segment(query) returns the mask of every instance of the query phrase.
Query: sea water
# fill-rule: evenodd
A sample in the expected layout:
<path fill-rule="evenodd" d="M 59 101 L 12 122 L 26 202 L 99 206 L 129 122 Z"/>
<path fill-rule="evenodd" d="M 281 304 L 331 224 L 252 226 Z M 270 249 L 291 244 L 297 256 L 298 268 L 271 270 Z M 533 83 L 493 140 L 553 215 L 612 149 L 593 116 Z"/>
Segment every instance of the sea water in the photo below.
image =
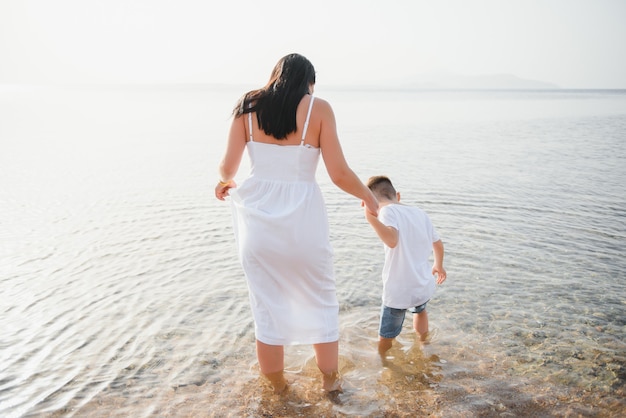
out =
<path fill-rule="evenodd" d="M 333 105 L 344 153 L 354 171 L 364 180 L 380 173 L 391 177 L 405 202 L 427 210 L 445 244 L 448 278 L 428 304 L 431 332 L 427 345 L 414 340 L 409 317 L 385 364 L 376 353 L 383 247 L 364 218 L 360 202 L 333 186 L 320 162 L 318 177 L 328 207 L 340 309 L 340 363 L 344 392 L 334 402 L 324 396 L 310 346 L 285 347 L 288 394 L 275 397 L 259 374 L 254 347 L 254 332 L 244 276 L 236 258 L 229 205 L 214 198 L 218 162 L 224 150 L 231 108 L 246 88 L 202 85 L 77 87 L 3 86 L 0 90 L 0 414 L 5 417 L 91 416 L 372 416 L 622 416 L 626 411 L 626 91 L 420 91 L 317 88 L 316 94 Z M 245 156 L 237 181 L 243 180 L 248 165 Z"/>

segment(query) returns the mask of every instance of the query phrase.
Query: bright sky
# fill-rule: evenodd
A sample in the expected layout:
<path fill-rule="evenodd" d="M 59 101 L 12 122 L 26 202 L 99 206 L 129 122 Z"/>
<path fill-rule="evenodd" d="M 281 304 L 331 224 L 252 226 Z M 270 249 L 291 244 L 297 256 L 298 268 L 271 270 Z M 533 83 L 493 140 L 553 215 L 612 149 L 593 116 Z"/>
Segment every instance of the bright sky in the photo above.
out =
<path fill-rule="evenodd" d="M 0 0 L 0 83 L 97 82 L 113 83 L 196 82 L 264 85 L 276 61 L 286 53 L 299 52 L 312 61 L 318 73 L 318 82 L 329 85 L 374 83 L 388 80 L 419 79 L 418 75 L 441 71 L 464 75 L 513 74 L 521 78 L 551 82 L 565 88 L 626 88 L 626 0 L 313 0 L 305 2 L 286 0 Z"/>

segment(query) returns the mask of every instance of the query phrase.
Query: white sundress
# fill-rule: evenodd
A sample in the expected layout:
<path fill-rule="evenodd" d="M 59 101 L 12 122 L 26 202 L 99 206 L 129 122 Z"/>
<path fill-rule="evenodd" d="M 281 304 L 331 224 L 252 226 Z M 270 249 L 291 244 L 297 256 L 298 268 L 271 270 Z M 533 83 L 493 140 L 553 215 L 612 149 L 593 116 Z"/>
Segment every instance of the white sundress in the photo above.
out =
<path fill-rule="evenodd" d="M 312 344 L 338 341 L 338 312 L 333 265 L 333 252 L 330 244 L 326 206 L 315 177 L 321 149 L 304 144 L 314 98 L 311 97 L 300 145 L 282 145 L 254 142 L 252 135 L 252 116 L 249 112 L 250 139 L 247 145 L 251 166 L 250 176 L 236 188 L 230 191 L 235 233 L 240 259 L 247 281 L 251 307 L 255 324 L 255 336 L 261 342 L 272 345 Z"/>

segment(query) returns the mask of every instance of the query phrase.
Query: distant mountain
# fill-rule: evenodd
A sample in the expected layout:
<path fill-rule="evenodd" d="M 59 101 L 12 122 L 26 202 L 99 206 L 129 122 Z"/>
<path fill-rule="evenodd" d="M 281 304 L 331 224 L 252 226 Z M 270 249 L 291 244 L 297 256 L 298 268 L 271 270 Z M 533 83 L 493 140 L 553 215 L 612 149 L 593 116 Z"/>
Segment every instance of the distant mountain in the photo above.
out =
<path fill-rule="evenodd" d="M 432 74 L 417 76 L 411 80 L 407 80 L 396 84 L 406 87 L 425 89 L 559 89 L 560 87 L 553 83 L 534 80 L 523 79 L 514 75 L 508 74 L 479 75 L 471 76 L 447 73 Z"/>

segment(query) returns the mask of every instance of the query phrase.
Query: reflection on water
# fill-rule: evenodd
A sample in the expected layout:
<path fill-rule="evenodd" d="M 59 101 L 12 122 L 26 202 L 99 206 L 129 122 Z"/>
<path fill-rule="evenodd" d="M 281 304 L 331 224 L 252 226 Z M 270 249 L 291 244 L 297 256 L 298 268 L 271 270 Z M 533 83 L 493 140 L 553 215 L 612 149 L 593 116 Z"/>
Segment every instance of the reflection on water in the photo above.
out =
<path fill-rule="evenodd" d="M 432 337 L 427 345 L 415 342 L 409 321 L 384 362 L 376 352 L 383 249 L 364 219 L 359 203 L 339 193 L 320 169 L 320 183 L 328 204 L 340 305 L 340 362 L 344 392 L 334 400 L 324 396 L 310 346 L 285 348 L 289 392 L 276 397 L 258 374 L 246 285 L 237 262 L 228 206 L 212 198 L 215 167 L 222 150 L 230 109 L 239 92 L 203 88 L 123 90 L 16 90 L 0 92 L 1 135 L 0 174 L 0 285 L 2 336 L 0 340 L 0 416 L 43 416 L 368 416 L 372 417 L 437 416 L 623 416 L 626 411 L 626 285 L 625 281 L 626 203 L 625 94 L 617 92 L 500 93 L 434 92 L 393 93 L 329 92 L 321 95 L 335 103 L 345 151 L 358 175 L 389 174 L 407 202 L 427 209 L 445 242 L 448 279 L 428 305 Z M 378 118 L 366 117 L 374 106 Z"/>

